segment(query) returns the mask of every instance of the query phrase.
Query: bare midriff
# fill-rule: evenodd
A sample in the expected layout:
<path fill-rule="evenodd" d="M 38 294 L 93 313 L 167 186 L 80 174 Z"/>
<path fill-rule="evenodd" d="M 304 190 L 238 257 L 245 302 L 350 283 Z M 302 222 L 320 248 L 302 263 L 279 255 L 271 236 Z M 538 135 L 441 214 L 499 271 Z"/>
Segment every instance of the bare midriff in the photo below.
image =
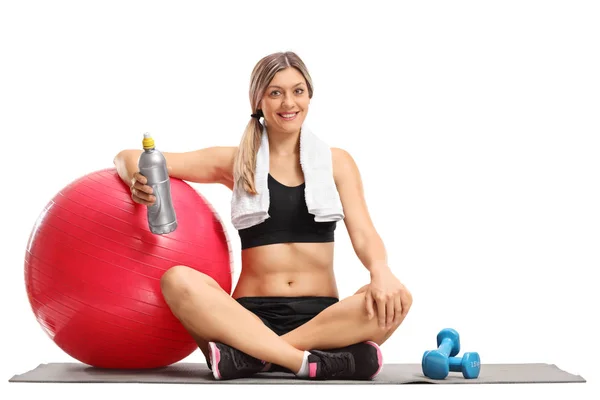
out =
<path fill-rule="evenodd" d="M 242 261 L 242 270 L 233 294 L 234 298 L 246 297 L 283 296 L 289 297 L 302 296 L 318 296 L 339 297 L 333 269 L 333 262 L 334 242 L 327 243 L 288 243 L 260 246 L 243 250 L 241 255 Z"/>

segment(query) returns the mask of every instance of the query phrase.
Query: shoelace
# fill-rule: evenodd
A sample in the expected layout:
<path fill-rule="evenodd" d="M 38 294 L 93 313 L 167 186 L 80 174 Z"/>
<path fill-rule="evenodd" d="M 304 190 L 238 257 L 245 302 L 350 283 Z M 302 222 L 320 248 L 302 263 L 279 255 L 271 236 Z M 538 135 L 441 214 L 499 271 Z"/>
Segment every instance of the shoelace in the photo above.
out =
<path fill-rule="evenodd" d="M 354 358 L 350 352 L 343 352 L 335 353 L 323 351 L 313 350 L 310 352 L 318 356 L 321 362 L 321 370 L 326 377 L 348 377 L 354 375 L 355 369 Z"/>

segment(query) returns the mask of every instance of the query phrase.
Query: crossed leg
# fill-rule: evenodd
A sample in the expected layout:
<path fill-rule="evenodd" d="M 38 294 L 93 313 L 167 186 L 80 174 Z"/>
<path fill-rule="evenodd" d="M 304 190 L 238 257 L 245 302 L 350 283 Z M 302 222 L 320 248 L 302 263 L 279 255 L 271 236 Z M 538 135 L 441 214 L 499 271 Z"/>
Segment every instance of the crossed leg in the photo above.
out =
<path fill-rule="evenodd" d="M 381 346 L 394 332 L 403 321 L 411 305 L 410 301 L 404 312 L 404 316 L 389 328 L 380 328 L 376 317 L 369 320 L 366 311 L 365 285 L 354 294 L 327 308 L 306 323 L 282 336 L 285 341 L 300 350 L 321 349 L 334 349 L 365 341 L 372 341 Z"/>
<path fill-rule="evenodd" d="M 370 340 L 380 345 L 387 340 L 400 324 L 402 320 L 387 329 L 379 328 L 376 317 L 368 321 L 365 304 L 364 287 L 353 295 L 329 307 L 305 324 L 283 336 L 279 336 L 269 328 L 256 316 L 242 306 L 219 286 L 211 277 L 185 266 L 177 266 L 168 270 L 161 279 L 161 287 L 163 295 L 172 312 L 196 341 L 203 354 L 208 357 L 208 341 L 216 341 L 224 343 L 258 359 L 284 367 L 292 371 L 298 371 L 301 367 L 305 350 L 338 348 L 353 344 Z"/>

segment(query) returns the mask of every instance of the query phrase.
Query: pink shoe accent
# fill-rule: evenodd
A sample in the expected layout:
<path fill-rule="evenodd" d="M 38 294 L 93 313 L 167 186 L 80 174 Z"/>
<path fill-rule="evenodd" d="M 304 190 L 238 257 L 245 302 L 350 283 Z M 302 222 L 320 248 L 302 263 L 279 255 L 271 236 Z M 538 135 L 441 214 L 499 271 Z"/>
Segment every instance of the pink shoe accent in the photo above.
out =
<path fill-rule="evenodd" d="M 309 363 L 309 377 L 314 378 L 316 377 L 317 368 L 317 364 L 315 363 Z"/>
<path fill-rule="evenodd" d="M 264 368 L 260 371 L 262 372 L 266 372 L 269 371 L 272 365 L 272 363 L 267 363 L 263 361 L 261 362 L 264 364 Z"/>
<path fill-rule="evenodd" d="M 368 344 L 374 347 L 377 351 L 378 363 L 379 366 L 378 370 L 368 379 L 372 379 L 376 376 L 381 372 L 383 366 L 382 357 L 382 353 L 380 348 L 375 342 L 371 341 L 367 341 L 366 344 Z"/>
<path fill-rule="evenodd" d="M 215 379 L 219 380 L 222 378 L 218 369 L 218 365 L 220 360 L 220 352 L 218 348 L 214 342 L 209 342 L 209 351 L 210 349 L 209 355 L 210 363 L 211 361 L 213 375 Z"/>

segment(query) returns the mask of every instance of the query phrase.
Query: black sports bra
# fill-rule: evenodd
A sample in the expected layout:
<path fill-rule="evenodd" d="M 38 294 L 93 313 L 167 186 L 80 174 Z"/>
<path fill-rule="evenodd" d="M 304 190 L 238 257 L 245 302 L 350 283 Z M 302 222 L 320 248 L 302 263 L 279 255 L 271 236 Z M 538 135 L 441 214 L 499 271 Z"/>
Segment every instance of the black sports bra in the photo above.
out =
<path fill-rule="evenodd" d="M 305 183 L 294 187 L 289 187 L 278 182 L 269 173 L 268 178 L 268 185 L 270 197 L 269 218 L 259 224 L 238 231 L 241 241 L 242 249 L 277 243 L 308 242 L 333 242 L 336 225 L 336 221 L 326 222 L 316 222 L 313 215 L 308 212 L 304 195 Z"/>

